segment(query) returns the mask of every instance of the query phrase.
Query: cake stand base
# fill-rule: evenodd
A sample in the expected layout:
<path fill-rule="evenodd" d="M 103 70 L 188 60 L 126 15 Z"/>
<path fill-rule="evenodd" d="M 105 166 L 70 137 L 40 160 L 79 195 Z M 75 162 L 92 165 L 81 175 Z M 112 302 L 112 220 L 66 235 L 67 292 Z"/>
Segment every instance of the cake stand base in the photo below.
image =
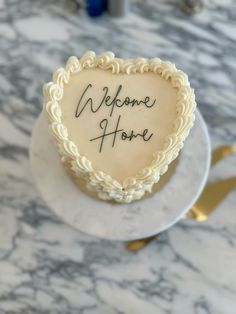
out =
<path fill-rule="evenodd" d="M 89 196 L 81 191 L 77 187 L 66 173 L 60 162 L 57 150 L 48 131 L 48 125 L 46 119 L 43 114 L 40 115 L 33 131 L 30 149 L 30 158 L 33 176 L 37 187 L 49 208 L 63 220 L 78 230 L 94 236 L 112 240 L 118 240 L 125 241 L 148 237 L 157 234 L 170 227 L 185 215 L 195 202 L 199 196 L 205 184 L 208 174 L 210 163 L 210 145 L 208 133 L 203 118 L 197 111 L 195 124 L 178 159 L 178 161 L 171 177 L 159 191 L 144 199 L 130 204 L 113 204 L 98 200 Z"/>

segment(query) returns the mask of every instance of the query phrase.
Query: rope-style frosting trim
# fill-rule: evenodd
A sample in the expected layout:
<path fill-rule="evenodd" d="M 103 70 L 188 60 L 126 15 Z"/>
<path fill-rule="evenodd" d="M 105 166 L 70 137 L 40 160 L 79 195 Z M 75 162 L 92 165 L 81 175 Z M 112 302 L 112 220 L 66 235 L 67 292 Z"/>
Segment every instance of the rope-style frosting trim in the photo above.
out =
<path fill-rule="evenodd" d="M 177 156 L 193 124 L 195 117 L 194 113 L 196 105 L 194 92 L 189 83 L 187 75 L 183 72 L 176 69 L 175 65 L 169 62 L 163 61 L 157 58 L 149 59 L 140 58 L 127 60 L 116 58 L 112 52 L 106 52 L 98 56 L 91 50 L 84 54 L 80 60 L 73 56 L 69 58 L 65 67 L 59 69 L 54 73 L 52 81 L 44 85 L 44 94 L 46 98 L 46 102 L 44 108 L 49 120 L 52 133 L 58 143 L 60 155 L 70 164 L 72 169 L 76 175 L 84 178 L 87 182 L 87 187 L 97 192 L 98 198 L 109 200 L 114 200 L 118 202 L 128 203 L 141 198 L 146 191 L 150 192 L 154 183 L 158 182 L 161 175 L 167 171 L 169 165 Z M 61 121 L 62 114 L 59 102 L 63 96 L 64 85 L 69 83 L 71 75 L 75 75 L 84 69 L 99 68 L 103 70 L 110 71 L 114 74 L 123 73 L 128 74 L 137 73 L 152 72 L 160 76 L 166 80 L 169 80 L 173 87 L 177 89 L 177 99 L 176 108 L 177 116 L 174 122 L 173 133 L 167 136 L 164 140 L 164 144 L 162 149 L 154 154 L 151 165 L 141 170 L 133 177 L 125 179 L 122 184 L 107 174 L 94 168 L 92 162 L 80 154 L 79 149 L 69 137 L 67 128 Z"/>

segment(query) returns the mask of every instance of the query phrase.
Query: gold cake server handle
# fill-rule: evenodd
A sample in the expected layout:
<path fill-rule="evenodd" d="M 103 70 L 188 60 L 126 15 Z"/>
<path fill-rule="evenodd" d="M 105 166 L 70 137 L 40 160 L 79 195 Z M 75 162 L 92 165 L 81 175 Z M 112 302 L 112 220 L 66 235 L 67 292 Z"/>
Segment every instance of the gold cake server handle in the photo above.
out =
<path fill-rule="evenodd" d="M 225 158 L 229 155 L 236 152 L 236 144 L 232 145 L 224 145 L 217 148 L 213 151 L 212 156 L 211 163 L 211 167 L 215 165 L 216 163 Z"/>
<path fill-rule="evenodd" d="M 232 177 L 221 181 L 214 182 L 207 185 L 197 201 L 190 211 L 187 213 L 187 217 L 194 219 L 197 221 L 203 221 L 207 220 L 212 211 L 219 205 L 235 186 L 235 182 L 236 178 Z M 212 154 L 211 167 L 221 160 L 225 158 L 232 153 L 236 152 L 236 145 L 223 145 L 214 150 Z"/>
<path fill-rule="evenodd" d="M 208 217 L 215 209 L 236 186 L 236 175 L 235 177 L 231 177 L 227 179 L 218 181 L 217 182 L 209 183 L 205 188 L 203 192 L 195 204 L 192 208 L 187 214 L 187 217 L 190 218 L 194 219 L 197 221 L 204 221 L 208 219 Z"/>
<path fill-rule="evenodd" d="M 236 185 L 236 177 L 232 177 L 227 179 L 211 183 L 208 184 L 195 204 L 187 214 L 187 217 L 193 219 L 197 221 L 205 221 L 211 213 L 224 199 Z M 212 156 L 211 167 L 221 160 L 225 158 L 230 154 L 236 152 L 236 145 L 225 145 L 221 146 L 213 151 Z M 131 251 L 139 251 L 147 245 L 158 236 L 152 236 L 147 238 L 131 241 L 126 244 L 126 248 Z"/>
<path fill-rule="evenodd" d="M 143 248 L 156 238 L 158 237 L 158 235 L 154 235 L 154 236 L 149 237 L 137 240 L 135 240 L 127 242 L 126 247 L 129 250 L 134 252 L 137 251 L 141 250 Z"/>

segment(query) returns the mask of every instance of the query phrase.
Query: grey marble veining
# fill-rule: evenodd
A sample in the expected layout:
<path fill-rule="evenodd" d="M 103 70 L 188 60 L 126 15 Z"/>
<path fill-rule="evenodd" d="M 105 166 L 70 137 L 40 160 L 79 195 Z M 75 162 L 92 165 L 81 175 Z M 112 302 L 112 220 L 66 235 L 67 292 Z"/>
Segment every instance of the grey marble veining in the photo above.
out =
<path fill-rule="evenodd" d="M 81 55 L 85 50 L 92 49 L 99 53 L 105 50 L 113 50 L 118 56 L 129 57 L 136 55 L 155 56 L 170 60 L 189 74 L 191 82 L 195 89 L 199 107 L 208 124 L 213 147 L 235 141 L 236 131 L 236 87 L 236 62 L 235 58 L 236 40 L 236 1 L 209 0 L 200 14 L 188 18 L 176 8 L 175 1 L 132 1 L 132 15 L 122 20 L 113 20 L 106 16 L 92 21 L 82 12 L 77 15 L 65 11 L 65 1 L 47 0 L 0 0 L 0 216 L 0 313 L 18 313 L 93 314 L 97 313 L 114 314 L 129 313 L 236 314 L 236 274 L 235 270 L 236 252 L 236 231 L 235 192 L 231 193 L 217 209 L 207 222 L 201 224 L 191 221 L 184 221 L 162 234 L 148 247 L 136 254 L 125 251 L 123 244 L 99 240 L 77 232 L 62 222 L 47 209 L 34 187 L 29 167 L 28 150 L 31 131 L 42 106 L 41 85 L 50 79 L 51 72 L 66 61 L 69 54 Z M 231 156 L 214 167 L 209 180 L 221 179 L 235 175 L 235 156 Z"/>

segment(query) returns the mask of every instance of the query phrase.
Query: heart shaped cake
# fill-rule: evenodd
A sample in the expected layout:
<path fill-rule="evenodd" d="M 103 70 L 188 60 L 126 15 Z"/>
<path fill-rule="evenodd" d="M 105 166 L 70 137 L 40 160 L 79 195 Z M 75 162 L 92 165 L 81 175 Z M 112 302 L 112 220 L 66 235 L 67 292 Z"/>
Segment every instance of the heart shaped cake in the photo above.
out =
<path fill-rule="evenodd" d="M 52 81 L 44 86 L 44 94 L 46 99 L 44 110 L 49 120 L 50 129 L 57 143 L 62 162 L 69 173 L 81 187 L 101 199 L 127 203 L 140 199 L 147 192 L 151 192 L 153 186 L 167 170 L 169 165 L 178 155 L 194 121 L 194 112 L 196 106 L 194 92 L 191 88 L 186 74 L 176 68 L 174 64 L 156 58 L 150 59 L 139 58 L 126 60 L 115 57 L 112 52 L 106 52 L 98 56 L 93 52 L 89 51 L 83 55 L 81 59 L 70 57 L 65 67 L 59 69 L 54 73 Z"/>

